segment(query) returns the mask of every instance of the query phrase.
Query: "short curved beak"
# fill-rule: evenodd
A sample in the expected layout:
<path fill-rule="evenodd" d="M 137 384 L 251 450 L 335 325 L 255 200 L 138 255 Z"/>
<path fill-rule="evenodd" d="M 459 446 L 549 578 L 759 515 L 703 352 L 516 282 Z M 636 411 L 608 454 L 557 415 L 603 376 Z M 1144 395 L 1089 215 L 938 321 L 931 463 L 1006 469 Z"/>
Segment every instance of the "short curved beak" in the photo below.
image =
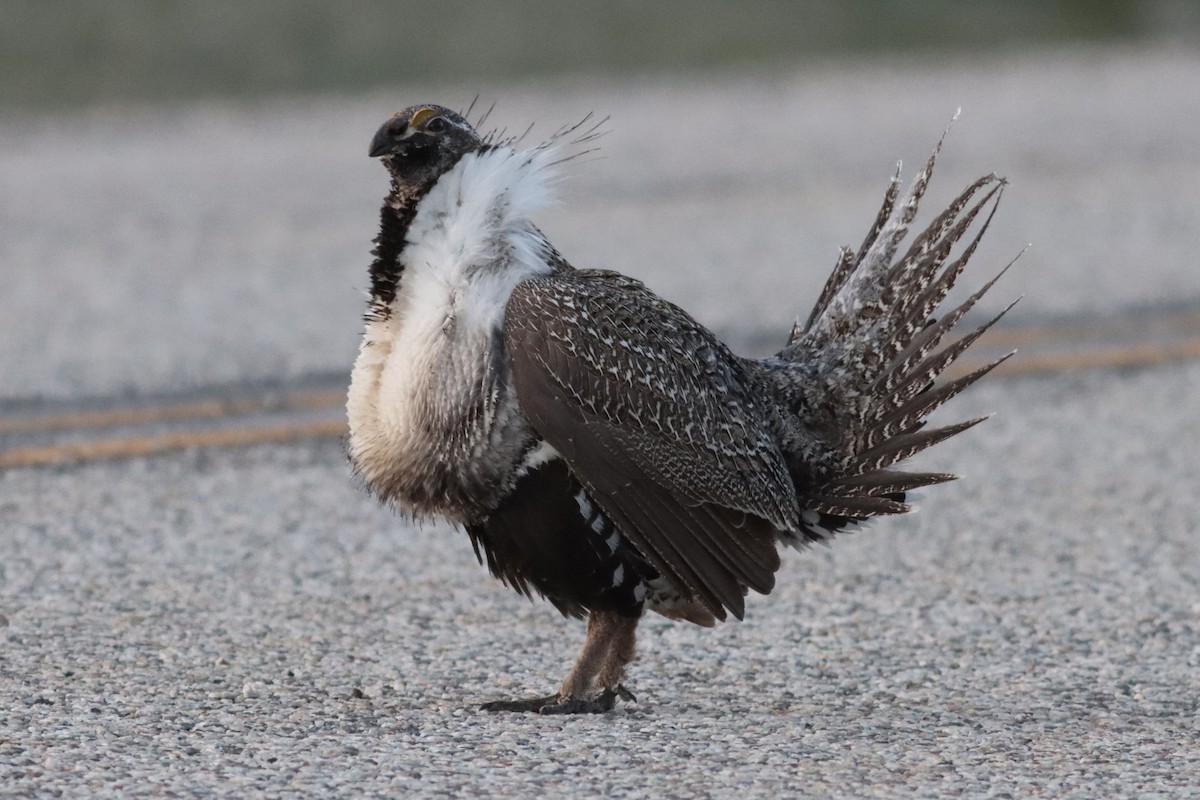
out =
<path fill-rule="evenodd" d="M 380 127 L 370 143 L 369 156 L 373 158 L 397 153 L 402 145 L 402 140 L 396 136 L 395 126 L 389 121 Z"/>

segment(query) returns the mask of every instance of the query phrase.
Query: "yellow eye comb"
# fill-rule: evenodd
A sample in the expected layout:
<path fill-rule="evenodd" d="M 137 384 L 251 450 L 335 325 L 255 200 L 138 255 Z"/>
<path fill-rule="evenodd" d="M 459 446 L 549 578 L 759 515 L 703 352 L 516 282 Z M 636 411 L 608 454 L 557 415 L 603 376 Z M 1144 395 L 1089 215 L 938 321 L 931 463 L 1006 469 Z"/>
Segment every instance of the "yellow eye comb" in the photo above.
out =
<path fill-rule="evenodd" d="M 431 118 L 438 114 L 438 109 L 427 106 L 419 109 L 413 113 L 409 123 L 410 128 L 419 128 Z"/>

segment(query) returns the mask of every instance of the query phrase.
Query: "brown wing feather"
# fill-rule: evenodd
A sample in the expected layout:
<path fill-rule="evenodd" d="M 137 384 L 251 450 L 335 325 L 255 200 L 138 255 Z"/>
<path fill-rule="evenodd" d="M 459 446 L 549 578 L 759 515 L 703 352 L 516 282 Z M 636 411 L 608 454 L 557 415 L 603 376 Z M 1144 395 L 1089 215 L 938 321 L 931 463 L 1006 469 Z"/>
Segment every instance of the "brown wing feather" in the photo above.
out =
<path fill-rule="evenodd" d="M 599 505 L 665 577 L 723 618 L 725 608 L 741 618 L 746 587 L 765 593 L 772 588 L 779 561 L 775 545 L 775 530 L 795 526 L 798 513 L 792 481 L 760 409 L 746 385 L 739 360 L 683 311 L 648 292 L 638 283 L 608 273 L 582 271 L 532 279 L 517 286 L 506 309 L 505 335 L 518 397 L 531 424 L 565 459 Z"/>

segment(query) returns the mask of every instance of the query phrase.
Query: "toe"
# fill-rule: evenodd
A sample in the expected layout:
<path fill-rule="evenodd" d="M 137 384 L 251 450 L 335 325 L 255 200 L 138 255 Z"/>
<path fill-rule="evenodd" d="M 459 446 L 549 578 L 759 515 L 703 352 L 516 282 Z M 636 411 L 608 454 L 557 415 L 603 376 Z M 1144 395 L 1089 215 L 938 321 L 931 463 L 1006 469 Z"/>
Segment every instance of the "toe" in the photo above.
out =
<path fill-rule="evenodd" d="M 537 713 L 547 706 L 559 702 L 558 694 L 548 696 L 511 700 L 500 700 L 482 704 L 481 710 L 495 713 L 500 712 Z"/>
<path fill-rule="evenodd" d="M 552 715 L 559 714 L 591 714 L 604 713 L 612 710 L 615 705 L 615 695 L 607 691 L 592 699 L 580 698 L 566 698 L 545 706 L 538 711 L 542 714 Z"/>

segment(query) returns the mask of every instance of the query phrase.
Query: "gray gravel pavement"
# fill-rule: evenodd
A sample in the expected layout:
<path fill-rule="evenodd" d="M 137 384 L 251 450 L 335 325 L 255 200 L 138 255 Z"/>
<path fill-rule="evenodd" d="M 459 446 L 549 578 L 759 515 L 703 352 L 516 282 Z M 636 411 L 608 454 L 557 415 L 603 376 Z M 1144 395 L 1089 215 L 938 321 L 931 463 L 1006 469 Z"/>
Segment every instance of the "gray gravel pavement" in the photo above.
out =
<path fill-rule="evenodd" d="M 989 423 L 937 448 L 922 465 L 966 474 L 964 481 L 928 490 L 920 512 L 786 560 L 775 595 L 752 599 L 748 621 L 708 630 L 647 619 L 631 682 L 640 702 L 585 720 L 484 715 L 480 702 L 555 687 L 583 637 L 582 626 L 504 590 L 475 562 L 465 535 L 438 526 L 416 529 L 355 490 L 336 441 L 204 451 L 61 468 L 0 470 L 0 796 L 135 797 L 325 796 L 1154 797 L 1200 796 L 1200 418 L 1200 361 L 1022 379 L 996 376 L 951 405 L 951 418 L 997 411 Z M 569 122 L 591 109 L 613 117 L 602 160 L 580 165 L 543 225 L 579 265 L 617 268 L 641 277 L 745 348 L 782 336 L 795 312 L 807 310 L 841 243 L 859 240 L 898 157 L 911 177 L 956 106 L 963 106 L 930 198 L 941 203 L 982 170 L 1003 171 L 1014 181 L 973 270 L 979 281 L 1029 241 L 1036 246 L 994 292 L 992 308 L 1023 292 L 1016 323 L 1200 307 L 1199 53 L 1125 50 L 1040 53 L 852 66 L 840 61 L 776 74 L 613 82 L 579 78 L 541 86 L 411 87 L 359 98 L 298 98 L 251 106 L 84 112 L 69 117 L 0 120 L 0 403 L 26 409 L 36 396 L 69 400 L 319 378 L 347 371 L 357 343 L 366 262 L 385 176 L 363 153 L 374 127 L 393 109 L 413 101 L 497 98 L 500 123 Z"/>
<path fill-rule="evenodd" d="M 1186 366 L 1059 378 L 997 380 L 957 403 L 953 416 L 995 411 L 996 418 L 935 452 L 925 465 L 963 471 L 965 480 L 928 491 L 920 512 L 786 560 L 775 595 L 751 600 L 748 620 L 709 630 L 648 619 L 631 682 L 640 702 L 596 718 L 566 719 L 480 713 L 478 703 L 556 686 L 582 638 L 582 627 L 499 586 L 475 563 L 465 535 L 438 527 L 413 529 L 353 490 L 336 443 L 219 451 L 54 470 L 14 470 L 0 475 L 0 610 L 6 621 L 0 632 L 0 795 L 95 797 L 174 796 L 744 796 L 1186 797 L 1200 792 L 1200 499 L 1200 462 L 1180 441 L 1200 429 L 1199 413 L 1179 401 L 1200 392 L 1200 363 Z"/>

